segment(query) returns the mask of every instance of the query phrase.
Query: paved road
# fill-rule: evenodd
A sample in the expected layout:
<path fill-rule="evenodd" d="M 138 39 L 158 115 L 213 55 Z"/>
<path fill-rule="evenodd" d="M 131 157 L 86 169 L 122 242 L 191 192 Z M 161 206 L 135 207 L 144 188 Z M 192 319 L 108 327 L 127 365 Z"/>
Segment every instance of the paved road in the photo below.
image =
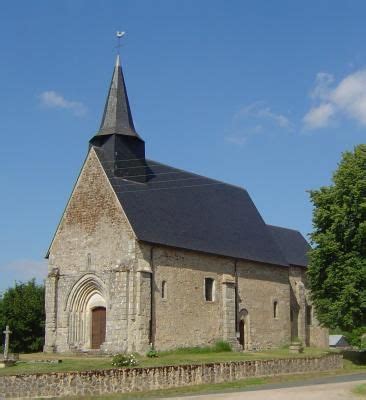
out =
<path fill-rule="evenodd" d="M 366 383 L 366 374 L 359 374 L 336 376 L 294 383 L 269 385 L 248 389 L 238 392 L 228 392 L 216 394 L 176 397 L 170 400 L 268 400 L 348 400 L 361 399 L 351 393 L 352 389 L 362 383 Z"/>

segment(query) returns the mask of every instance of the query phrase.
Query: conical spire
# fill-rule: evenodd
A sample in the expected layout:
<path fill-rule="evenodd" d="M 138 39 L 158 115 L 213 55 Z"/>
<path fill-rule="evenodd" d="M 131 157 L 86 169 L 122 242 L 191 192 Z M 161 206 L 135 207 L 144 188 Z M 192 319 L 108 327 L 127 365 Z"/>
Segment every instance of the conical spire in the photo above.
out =
<path fill-rule="evenodd" d="M 139 136 L 135 130 L 131 112 L 126 87 L 120 62 L 120 58 L 118 54 L 106 102 L 102 120 L 99 131 L 96 135 L 104 135 L 117 134 L 131 136 L 139 138 Z"/>

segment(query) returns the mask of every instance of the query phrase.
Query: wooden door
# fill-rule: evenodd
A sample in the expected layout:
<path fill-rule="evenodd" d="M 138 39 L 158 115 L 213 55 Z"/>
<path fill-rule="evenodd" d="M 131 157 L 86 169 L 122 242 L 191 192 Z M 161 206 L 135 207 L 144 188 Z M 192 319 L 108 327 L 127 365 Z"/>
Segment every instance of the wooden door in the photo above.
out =
<path fill-rule="evenodd" d="M 92 310 L 92 349 L 99 349 L 101 345 L 105 340 L 106 326 L 106 309 L 103 307 L 97 307 Z"/>

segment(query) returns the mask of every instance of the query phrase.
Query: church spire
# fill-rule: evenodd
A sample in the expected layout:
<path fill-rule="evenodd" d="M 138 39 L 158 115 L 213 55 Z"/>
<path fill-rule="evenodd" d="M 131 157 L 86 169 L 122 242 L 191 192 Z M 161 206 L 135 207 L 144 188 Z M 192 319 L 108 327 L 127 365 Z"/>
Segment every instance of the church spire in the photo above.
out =
<path fill-rule="evenodd" d="M 132 115 L 130 108 L 128 97 L 119 55 L 117 55 L 116 61 L 110 86 L 105 106 L 101 124 L 97 135 L 106 135 L 115 134 L 131 136 L 139 138 L 134 126 Z"/>
<path fill-rule="evenodd" d="M 102 120 L 99 130 L 89 142 L 90 147 L 94 147 L 108 164 L 110 172 L 115 176 L 134 181 L 143 183 L 149 180 L 151 173 L 147 173 L 148 169 L 145 158 L 145 144 L 136 131 L 134 126 L 119 56 L 117 56 L 112 78 L 106 102 Z"/>

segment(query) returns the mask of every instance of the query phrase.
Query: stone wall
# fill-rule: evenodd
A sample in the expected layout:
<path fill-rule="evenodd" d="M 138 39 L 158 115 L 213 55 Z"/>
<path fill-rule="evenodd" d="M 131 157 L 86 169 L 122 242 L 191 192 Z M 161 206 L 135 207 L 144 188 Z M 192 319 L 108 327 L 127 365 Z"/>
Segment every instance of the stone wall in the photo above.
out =
<path fill-rule="evenodd" d="M 112 187 L 93 149 L 91 149 L 80 174 L 61 220 L 50 248 L 49 256 L 50 270 L 56 265 L 60 270 L 61 275 L 69 274 L 73 275 L 97 268 L 99 272 L 109 269 L 119 263 L 129 261 L 135 258 L 135 236 Z"/>
<path fill-rule="evenodd" d="M 248 313 L 246 320 L 246 350 L 276 347 L 290 342 L 290 290 L 288 274 L 288 268 L 245 261 L 237 261 L 229 258 L 159 246 L 152 246 L 140 243 L 139 264 L 144 264 L 152 272 L 153 282 L 154 333 L 155 347 L 159 350 L 213 344 L 220 339 L 230 342 L 234 348 L 238 346 L 236 338 L 236 322 L 235 313 L 245 309 Z M 204 285 L 205 277 L 214 279 L 214 298 L 212 302 L 205 301 Z M 235 275 L 237 275 L 238 289 L 238 310 L 235 309 Z M 273 314 L 273 305 L 276 300 L 278 306 L 276 319 Z M 162 282 L 166 283 L 165 298 L 162 297 Z"/>
<path fill-rule="evenodd" d="M 290 342 L 290 294 L 288 276 L 288 268 L 284 267 L 241 261 L 237 263 L 238 289 L 238 305 L 239 311 L 246 310 L 247 314 L 244 322 L 246 326 L 245 348 L 249 350 L 276 347 Z M 274 303 L 277 302 L 277 316 L 274 315 Z"/>
<path fill-rule="evenodd" d="M 128 337 L 134 337 L 134 328 L 136 296 L 135 289 L 138 277 L 135 266 L 136 243 L 134 234 L 118 200 L 93 149 L 91 149 L 70 198 L 50 248 L 49 257 L 49 274 L 46 284 L 46 324 L 45 351 L 54 351 L 85 350 L 90 348 L 91 324 L 90 311 L 92 304 L 106 307 L 107 319 L 105 351 L 120 351 L 135 350 L 128 344 Z M 92 301 L 82 309 L 77 304 L 73 310 L 69 303 L 73 290 L 77 290 L 79 284 L 84 293 L 83 302 Z"/>
<path fill-rule="evenodd" d="M 155 247 L 153 251 L 155 322 L 155 347 L 160 350 L 201 345 L 209 345 L 223 339 L 223 322 L 224 318 L 223 311 L 224 304 L 223 291 L 223 274 L 231 272 L 233 263 L 230 259 L 175 249 Z M 205 301 L 205 278 L 212 278 L 214 282 L 213 301 Z M 165 298 L 162 298 L 162 284 L 165 280 Z"/>
<path fill-rule="evenodd" d="M 290 266 L 289 271 L 290 292 L 291 314 L 292 318 L 291 329 L 291 335 L 293 339 L 297 337 L 307 346 L 320 347 L 327 348 L 329 345 L 329 333 L 328 329 L 321 326 L 317 320 L 316 311 L 312 304 L 311 295 L 308 285 L 306 274 L 306 268 L 293 266 Z M 310 306 L 310 312 L 306 309 Z M 308 320 L 310 313 L 310 321 Z"/>
<path fill-rule="evenodd" d="M 244 378 L 270 376 L 334 370 L 342 367 L 342 356 L 338 354 L 331 354 L 318 358 L 299 358 L 217 363 L 198 365 L 186 365 L 146 368 L 120 369 L 80 372 L 66 372 L 43 374 L 0 376 L 0 394 L 6 398 L 37 398 L 45 396 L 54 397 L 71 396 L 98 395 L 110 393 L 121 393 L 171 388 L 208 383 L 218 383 L 238 380 Z"/>

